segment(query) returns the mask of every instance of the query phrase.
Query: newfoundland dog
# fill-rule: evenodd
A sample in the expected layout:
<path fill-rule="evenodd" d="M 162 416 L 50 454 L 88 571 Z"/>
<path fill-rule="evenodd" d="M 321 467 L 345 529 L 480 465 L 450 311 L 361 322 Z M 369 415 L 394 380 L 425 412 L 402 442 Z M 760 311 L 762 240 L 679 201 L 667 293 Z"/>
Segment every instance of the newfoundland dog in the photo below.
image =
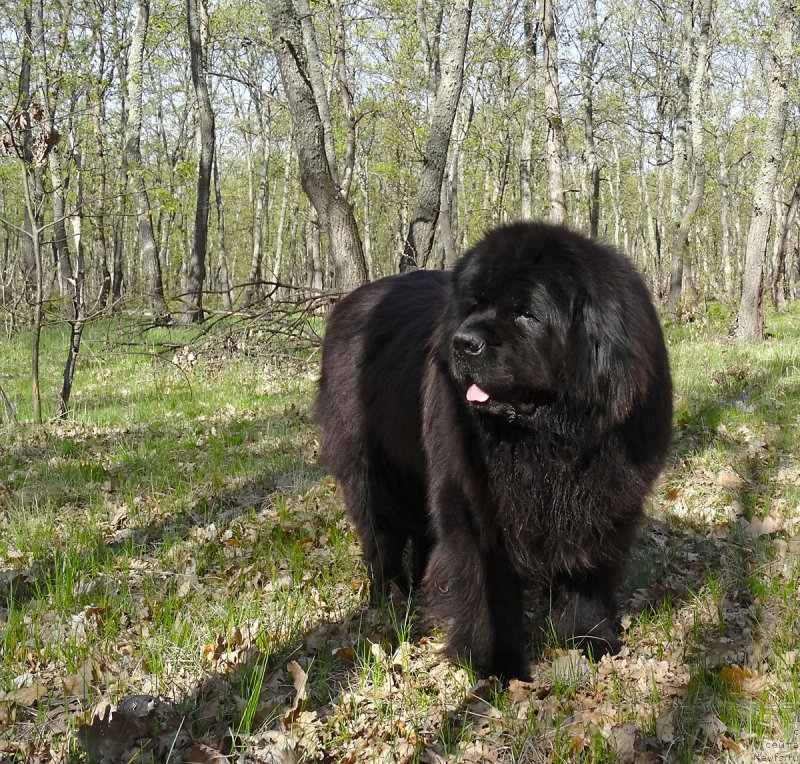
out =
<path fill-rule="evenodd" d="M 663 464 L 671 437 L 672 395 L 668 359 L 659 322 L 647 289 L 629 260 L 612 249 L 561 227 L 540 223 L 518 223 L 494 229 L 462 256 L 451 272 L 420 271 L 385 278 L 355 290 L 336 305 L 327 323 L 316 412 L 323 434 L 323 458 L 340 485 L 364 553 L 373 599 L 392 582 L 404 589 L 422 584 L 433 620 L 447 631 L 449 656 L 470 659 L 476 668 L 508 678 L 528 676 L 524 617 L 527 595 L 538 595 L 547 606 L 558 638 L 599 655 L 618 650 L 615 592 L 642 515 L 644 499 Z M 411 582 L 403 558 L 410 546 Z"/>

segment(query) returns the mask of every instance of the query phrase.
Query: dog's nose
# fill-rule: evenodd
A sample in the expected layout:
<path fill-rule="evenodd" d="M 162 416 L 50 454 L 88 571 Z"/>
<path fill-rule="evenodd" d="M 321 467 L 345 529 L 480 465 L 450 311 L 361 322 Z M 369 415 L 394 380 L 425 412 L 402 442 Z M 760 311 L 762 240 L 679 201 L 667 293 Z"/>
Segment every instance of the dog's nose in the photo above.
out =
<path fill-rule="evenodd" d="M 471 355 L 478 355 L 483 352 L 486 345 L 485 340 L 477 334 L 467 331 L 464 331 L 454 334 L 452 342 L 455 352 L 462 355 L 466 354 Z"/>

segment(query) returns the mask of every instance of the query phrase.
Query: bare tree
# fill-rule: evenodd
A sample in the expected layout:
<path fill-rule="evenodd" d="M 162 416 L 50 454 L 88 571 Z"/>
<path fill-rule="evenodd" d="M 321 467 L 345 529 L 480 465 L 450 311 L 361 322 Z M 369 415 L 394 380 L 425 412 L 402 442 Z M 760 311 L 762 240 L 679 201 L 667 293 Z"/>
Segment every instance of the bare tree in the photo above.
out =
<path fill-rule="evenodd" d="M 465 55 L 470 26 L 473 0 L 455 0 L 451 14 L 447 41 L 443 56 L 431 121 L 414 208 L 405 241 L 399 268 L 401 272 L 426 265 L 432 249 L 434 236 L 439 213 L 442 187 L 453 125 L 462 87 Z"/>
<path fill-rule="evenodd" d="M 367 270 L 360 236 L 351 205 L 342 195 L 341 189 L 335 179 L 335 167 L 326 151 L 326 135 L 311 80 L 317 76 L 318 60 L 314 66 L 309 57 L 297 13 L 291 0 L 267 0 L 266 9 L 273 35 L 275 52 L 292 116 L 294 143 L 297 149 L 301 185 L 329 234 L 335 286 L 348 291 L 367 280 Z"/>
<path fill-rule="evenodd" d="M 202 323 L 204 319 L 202 300 L 206 266 L 207 244 L 211 181 L 215 142 L 215 120 L 205 75 L 205 55 L 202 30 L 203 24 L 201 16 L 205 12 L 201 5 L 202 0 L 186 0 L 192 81 L 197 102 L 200 134 L 200 149 L 198 168 L 193 242 L 189 261 L 184 302 L 186 314 L 185 318 L 188 323 Z"/>
<path fill-rule="evenodd" d="M 735 338 L 743 342 L 754 342 L 762 339 L 765 324 L 764 311 L 764 271 L 766 248 L 770 232 L 774 194 L 782 152 L 788 109 L 788 89 L 792 59 L 795 1 L 791 0 L 773 0 L 773 14 L 777 39 L 772 51 L 773 60 L 765 129 L 762 163 L 756 180 L 752 215 L 747 233 L 742 293 Z"/>

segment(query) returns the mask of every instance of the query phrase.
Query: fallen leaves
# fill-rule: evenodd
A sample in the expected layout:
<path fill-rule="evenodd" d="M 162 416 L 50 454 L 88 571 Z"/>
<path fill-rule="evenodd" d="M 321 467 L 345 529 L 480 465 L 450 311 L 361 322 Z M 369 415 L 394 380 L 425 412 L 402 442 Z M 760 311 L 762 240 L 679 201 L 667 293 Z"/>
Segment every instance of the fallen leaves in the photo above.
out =
<path fill-rule="evenodd" d="M 288 664 L 287 669 L 293 680 L 295 691 L 295 697 L 289 710 L 283 717 L 283 722 L 285 726 L 290 727 L 298 718 L 302 711 L 308 696 L 307 690 L 308 676 L 297 661 L 293 660 Z"/>
<path fill-rule="evenodd" d="M 740 667 L 736 665 L 722 667 L 719 676 L 721 681 L 730 688 L 731 691 L 736 692 L 751 698 L 755 698 L 760 696 L 769 690 L 773 682 L 770 677 L 764 675 L 760 675 L 757 671 Z"/>

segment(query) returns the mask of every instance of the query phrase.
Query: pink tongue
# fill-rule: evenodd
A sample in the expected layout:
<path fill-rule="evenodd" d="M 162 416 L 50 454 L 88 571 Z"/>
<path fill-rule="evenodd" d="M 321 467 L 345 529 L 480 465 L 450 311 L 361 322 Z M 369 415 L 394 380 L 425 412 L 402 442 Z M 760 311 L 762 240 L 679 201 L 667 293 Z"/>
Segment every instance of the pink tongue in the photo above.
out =
<path fill-rule="evenodd" d="M 490 396 L 476 384 L 472 384 L 466 392 L 466 401 L 473 402 L 483 403 L 489 400 Z"/>

